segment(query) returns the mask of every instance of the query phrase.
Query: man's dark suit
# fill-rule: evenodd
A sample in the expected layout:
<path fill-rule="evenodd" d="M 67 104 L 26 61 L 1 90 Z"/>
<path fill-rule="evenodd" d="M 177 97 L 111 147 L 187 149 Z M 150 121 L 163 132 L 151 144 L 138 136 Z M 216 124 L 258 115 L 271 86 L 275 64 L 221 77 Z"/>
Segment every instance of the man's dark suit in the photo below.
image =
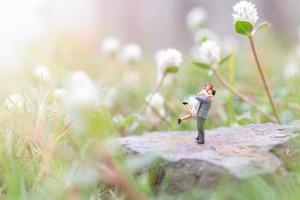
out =
<path fill-rule="evenodd" d="M 204 136 L 205 138 L 204 127 L 205 121 L 207 117 L 208 112 L 211 106 L 211 101 L 212 101 L 209 97 L 205 95 L 206 96 L 197 96 L 195 97 L 200 103 L 199 109 L 197 113 L 197 123 L 198 133 L 198 137 L 197 137 L 200 143 L 204 143 Z"/>

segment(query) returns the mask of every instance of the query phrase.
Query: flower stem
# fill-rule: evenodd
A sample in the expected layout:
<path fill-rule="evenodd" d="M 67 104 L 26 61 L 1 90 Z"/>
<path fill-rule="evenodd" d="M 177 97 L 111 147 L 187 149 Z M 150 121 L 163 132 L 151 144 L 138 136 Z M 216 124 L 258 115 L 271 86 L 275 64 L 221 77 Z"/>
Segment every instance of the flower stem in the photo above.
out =
<path fill-rule="evenodd" d="M 256 50 L 253 39 L 252 35 L 249 35 L 248 37 L 252 51 L 253 55 L 254 55 L 255 61 L 257 65 L 260 75 L 264 85 L 264 87 L 266 91 L 268 96 L 269 102 L 271 105 L 273 112 L 275 116 L 276 120 L 277 123 L 281 123 L 278 115 L 276 109 L 275 105 L 271 96 L 271 95 L 267 82 L 258 58 Z"/>
<path fill-rule="evenodd" d="M 147 104 L 158 117 L 164 122 L 165 122 L 169 129 L 171 127 L 172 128 L 173 127 L 171 123 L 163 116 L 162 116 L 158 110 L 154 107 L 152 106 L 147 102 L 146 101 Z"/>
<path fill-rule="evenodd" d="M 162 77 L 159 81 L 158 83 L 154 88 L 150 94 L 151 94 L 151 95 L 146 103 L 146 104 L 142 110 L 142 113 L 144 113 L 147 108 L 151 105 L 151 102 L 155 93 L 159 91 L 163 84 L 166 76 L 167 74 L 168 73 L 164 73 Z"/>
<path fill-rule="evenodd" d="M 276 122 L 276 119 L 271 116 L 263 111 L 264 110 L 260 109 L 258 105 L 257 105 L 250 99 L 246 96 L 241 93 L 236 89 L 229 84 L 225 79 L 223 79 L 215 69 L 213 69 L 213 73 L 216 79 L 225 87 L 229 90 L 235 95 L 244 101 L 254 106 L 258 112 L 259 112 L 265 116 L 269 119 L 274 122 Z"/>
<path fill-rule="evenodd" d="M 158 83 L 152 92 L 152 94 L 150 98 L 149 97 L 149 102 L 148 103 L 150 104 L 154 94 L 159 91 L 163 84 L 166 76 L 167 74 L 168 73 L 164 73 L 163 76 Z"/>

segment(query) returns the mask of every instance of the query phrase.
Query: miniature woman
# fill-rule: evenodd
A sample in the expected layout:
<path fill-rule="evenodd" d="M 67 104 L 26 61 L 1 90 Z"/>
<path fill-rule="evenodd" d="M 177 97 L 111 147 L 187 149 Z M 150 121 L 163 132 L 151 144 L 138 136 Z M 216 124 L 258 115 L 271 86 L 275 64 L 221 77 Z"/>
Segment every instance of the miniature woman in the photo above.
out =
<path fill-rule="evenodd" d="M 205 84 L 204 87 L 204 91 L 202 91 L 195 96 L 196 101 L 198 102 L 194 102 L 193 109 L 189 107 L 187 102 L 183 102 L 185 108 L 188 110 L 189 114 L 182 117 L 178 119 L 178 124 L 179 124 L 184 120 L 194 117 L 198 118 L 197 119 L 197 124 L 198 134 L 196 138 L 195 138 L 197 143 L 200 144 L 204 144 L 205 138 L 204 126 L 207 116 L 209 109 L 210 111 L 212 101 L 216 93 L 216 92 L 213 88 L 213 84 Z"/>
<path fill-rule="evenodd" d="M 179 124 L 183 121 L 197 116 L 197 113 L 199 109 L 200 103 L 199 101 L 194 98 L 192 98 L 192 107 L 189 106 L 188 102 L 185 101 L 181 104 L 183 104 L 188 113 L 188 114 L 183 116 L 178 119 L 178 124 Z M 213 89 L 213 85 L 210 83 L 206 83 L 203 87 L 201 91 L 202 92 L 197 93 L 196 97 L 197 96 L 208 95 L 208 91 L 212 89 Z"/>

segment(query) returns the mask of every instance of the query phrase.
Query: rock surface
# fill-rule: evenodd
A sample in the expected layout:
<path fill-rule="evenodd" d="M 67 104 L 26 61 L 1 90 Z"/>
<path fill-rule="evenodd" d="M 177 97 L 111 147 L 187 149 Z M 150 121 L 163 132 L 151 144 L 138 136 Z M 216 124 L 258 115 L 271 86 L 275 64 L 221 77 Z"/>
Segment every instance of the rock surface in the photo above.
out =
<path fill-rule="evenodd" d="M 171 182 L 175 188 L 181 188 L 187 184 L 181 184 L 186 181 L 192 184 L 207 185 L 215 184 L 215 182 L 219 180 L 222 175 L 226 174 L 235 179 L 242 179 L 256 175 L 269 174 L 278 170 L 282 167 L 282 162 L 271 150 L 277 146 L 285 143 L 296 136 L 300 129 L 300 125 L 282 125 L 267 123 L 265 124 L 256 124 L 238 127 L 226 128 L 221 128 L 210 130 L 206 130 L 205 144 L 200 145 L 195 142 L 196 131 L 160 132 L 152 132 L 146 133 L 140 136 L 134 136 L 119 138 L 117 141 L 126 151 L 134 153 L 138 156 L 152 154 L 160 158 L 163 162 L 161 170 L 163 171 L 160 176 L 168 176 Z"/>

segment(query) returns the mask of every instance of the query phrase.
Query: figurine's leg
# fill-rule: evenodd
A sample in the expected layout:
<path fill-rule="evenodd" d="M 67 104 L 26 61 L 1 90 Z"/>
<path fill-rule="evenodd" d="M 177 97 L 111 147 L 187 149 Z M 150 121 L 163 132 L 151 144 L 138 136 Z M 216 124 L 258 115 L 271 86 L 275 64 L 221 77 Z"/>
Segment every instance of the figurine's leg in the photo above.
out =
<path fill-rule="evenodd" d="M 185 115 L 179 118 L 183 121 L 191 118 L 192 118 L 192 115 L 190 114 L 186 114 L 188 115 Z"/>
<path fill-rule="evenodd" d="M 192 114 L 192 110 L 189 105 L 184 105 L 184 106 L 189 113 L 191 116 Z"/>
<path fill-rule="evenodd" d="M 205 138 L 204 127 L 205 119 L 199 117 L 198 116 L 197 121 L 198 137 L 195 139 L 198 139 L 198 143 L 203 144 L 205 139 L 204 136 Z"/>

